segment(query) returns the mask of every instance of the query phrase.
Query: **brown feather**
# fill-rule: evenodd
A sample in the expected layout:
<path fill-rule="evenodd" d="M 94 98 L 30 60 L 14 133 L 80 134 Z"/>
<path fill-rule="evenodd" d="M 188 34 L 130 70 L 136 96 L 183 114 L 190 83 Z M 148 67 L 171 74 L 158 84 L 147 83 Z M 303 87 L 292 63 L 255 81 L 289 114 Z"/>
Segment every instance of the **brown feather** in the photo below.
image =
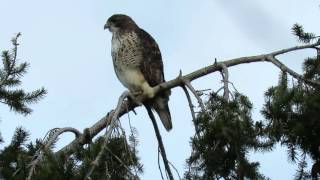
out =
<path fill-rule="evenodd" d="M 145 31 L 137 26 L 135 22 L 128 16 L 124 15 L 112 15 L 107 22 L 106 26 L 115 26 L 112 28 L 117 29 L 117 32 L 113 32 L 112 43 L 113 46 L 112 53 L 115 71 L 119 79 L 130 91 L 139 88 L 134 86 L 139 83 L 131 82 L 136 80 L 127 75 L 133 69 L 133 73 L 134 77 L 139 77 L 139 72 L 151 87 L 153 87 L 161 83 L 165 82 L 162 59 L 160 50 L 155 40 Z M 153 98 L 148 100 L 143 104 L 148 108 L 150 108 L 156 111 L 167 130 L 172 129 L 172 125 L 170 111 L 168 105 L 169 97 L 171 92 L 168 90 L 157 95 Z"/>

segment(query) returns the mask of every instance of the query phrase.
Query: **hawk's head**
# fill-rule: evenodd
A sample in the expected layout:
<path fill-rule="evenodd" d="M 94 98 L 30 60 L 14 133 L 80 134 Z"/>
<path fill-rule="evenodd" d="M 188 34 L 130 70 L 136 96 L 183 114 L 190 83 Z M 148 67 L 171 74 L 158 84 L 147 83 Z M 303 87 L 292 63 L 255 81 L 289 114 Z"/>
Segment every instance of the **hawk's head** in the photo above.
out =
<path fill-rule="evenodd" d="M 104 29 L 109 29 L 109 31 L 113 33 L 118 31 L 121 30 L 127 30 L 138 27 L 137 26 L 136 24 L 129 16 L 122 14 L 114 14 L 108 19 L 104 27 Z"/>

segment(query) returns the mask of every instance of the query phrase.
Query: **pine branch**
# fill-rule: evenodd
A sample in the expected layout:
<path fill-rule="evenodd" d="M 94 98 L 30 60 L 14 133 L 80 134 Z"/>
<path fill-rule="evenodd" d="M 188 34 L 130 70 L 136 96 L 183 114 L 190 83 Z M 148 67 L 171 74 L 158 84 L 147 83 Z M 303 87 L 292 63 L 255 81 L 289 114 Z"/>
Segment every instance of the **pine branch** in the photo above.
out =
<path fill-rule="evenodd" d="M 305 32 L 302 26 L 298 24 L 294 24 L 293 28 L 292 29 L 293 34 L 298 37 L 299 41 L 303 42 L 304 43 L 310 43 L 310 41 L 318 37 L 314 35 L 316 34 L 310 33 Z"/>
<path fill-rule="evenodd" d="M 18 38 L 22 35 L 19 33 L 11 40 L 13 47 L 11 51 L 3 51 L 1 56 L 2 58 L 3 67 L 0 71 L 0 102 L 9 106 L 10 110 L 12 110 L 22 114 L 27 115 L 31 113 L 32 109 L 28 107 L 29 104 L 38 102 L 48 92 L 43 88 L 30 92 L 26 92 L 21 89 L 14 89 L 12 88 L 21 85 L 21 78 L 27 71 L 29 64 L 25 62 L 19 63 L 17 62 L 18 48 Z"/>

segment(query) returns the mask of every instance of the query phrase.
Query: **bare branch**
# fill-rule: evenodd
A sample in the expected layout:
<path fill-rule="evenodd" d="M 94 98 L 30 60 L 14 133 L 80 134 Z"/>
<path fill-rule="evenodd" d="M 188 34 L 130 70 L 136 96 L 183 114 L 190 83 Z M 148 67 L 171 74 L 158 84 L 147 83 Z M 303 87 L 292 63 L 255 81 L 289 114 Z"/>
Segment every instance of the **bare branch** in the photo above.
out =
<path fill-rule="evenodd" d="M 169 162 L 167 158 L 165 150 L 162 139 L 160 132 L 158 127 L 154 116 L 151 109 L 147 107 L 146 107 L 148 114 L 152 122 L 156 136 L 157 140 L 158 140 L 158 144 L 163 161 L 167 175 L 168 175 L 170 180 L 174 180 L 169 164 Z"/>
<path fill-rule="evenodd" d="M 63 128 L 55 128 L 49 131 L 55 131 L 53 135 L 51 137 L 50 136 L 48 141 L 45 145 L 44 148 L 41 148 L 35 153 L 34 158 L 35 158 L 34 160 L 30 162 L 29 167 L 30 167 L 28 175 L 27 180 L 31 180 L 32 177 L 35 172 L 35 169 L 37 165 L 41 160 L 42 162 L 43 156 L 43 152 L 44 150 L 48 150 L 57 139 L 60 134 L 67 132 L 71 132 L 75 134 L 76 138 L 77 138 L 82 135 L 81 134 L 77 129 L 71 127 L 67 127 Z"/>
<path fill-rule="evenodd" d="M 279 61 L 279 60 L 272 56 L 268 56 L 267 59 L 272 63 L 275 65 L 281 70 L 288 73 L 294 77 L 295 78 L 299 80 L 302 80 L 308 84 L 310 84 L 316 86 L 320 86 L 320 82 L 315 81 L 308 79 L 305 78 L 301 75 L 297 73 Z"/>
<path fill-rule="evenodd" d="M 221 73 L 223 78 L 224 86 L 224 95 L 223 95 L 226 101 L 230 100 L 229 99 L 229 93 L 230 93 L 228 85 L 229 81 L 229 74 L 228 69 L 224 63 L 221 63 L 222 70 Z"/>
<path fill-rule="evenodd" d="M 126 91 L 122 93 L 122 94 L 119 98 L 116 110 L 112 111 L 112 116 L 111 121 L 109 125 L 109 128 L 106 130 L 103 141 L 103 145 L 100 150 L 94 161 L 93 160 L 92 165 L 90 169 L 87 173 L 85 179 L 86 180 L 88 180 L 92 178 L 90 177 L 96 167 L 98 166 L 103 154 L 107 148 L 107 144 L 112 132 L 116 126 L 116 122 L 119 116 L 122 105 L 125 98 L 129 96 L 129 92 L 127 91 Z"/>
<path fill-rule="evenodd" d="M 178 174 L 179 180 L 181 180 L 181 177 L 176 167 L 169 161 L 169 163 L 173 168 L 176 172 L 177 176 Z"/>
<path fill-rule="evenodd" d="M 124 91 L 126 92 L 123 92 L 121 96 L 119 98 L 118 103 L 116 109 L 117 110 L 114 110 L 112 119 L 111 120 L 108 131 L 106 131 L 105 138 L 105 142 L 107 142 L 110 137 L 111 133 L 116 126 L 116 122 L 119 117 L 119 116 L 121 109 L 124 99 L 128 97 L 130 93 L 128 91 Z"/>
<path fill-rule="evenodd" d="M 314 48 L 320 45 L 320 41 L 318 40 L 316 43 L 310 44 L 299 46 L 297 46 L 281 50 L 270 53 L 271 56 L 276 56 L 290 52 L 299 50 L 303 49 Z"/>
<path fill-rule="evenodd" d="M 184 83 L 193 94 L 196 98 L 203 112 L 205 112 L 205 108 L 204 104 L 202 100 L 195 89 L 191 84 L 190 81 L 186 80 L 182 78 L 183 83 Z"/>
<path fill-rule="evenodd" d="M 310 48 L 315 48 L 320 45 L 320 40 L 317 43 L 289 48 L 278 51 L 272 52 L 268 54 L 263 54 L 254 56 L 242 57 L 228 60 L 213 64 L 195 71 L 191 73 L 184 76 L 178 77 L 174 79 L 158 85 L 154 87 L 155 94 L 179 86 L 184 85 L 183 79 L 184 79 L 190 82 L 196 79 L 211 73 L 216 72 L 221 70 L 221 63 L 225 64 L 227 68 L 242 64 L 257 62 L 262 62 L 269 61 L 271 62 L 268 58 L 298 50 Z M 107 126 L 109 126 L 112 119 L 112 112 L 110 112 L 87 130 L 90 132 L 87 138 L 91 138 L 91 139 Z M 87 143 L 86 139 L 83 135 L 78 138 L 57 152 L 57 154 L 71 154 L 75 152 L 78 146 Z M 134 109 L 138 105 L 133 102 L 129 101 L 123 101 L 121 107 L 119 110 L 119 117 Z M 315 86 L 319 86 L 320 82 L 315 82 L 311 80 L 305 80 L 305 82 L 311 85 Z M 275 65 L 278 67 L 283 66 L 277 62 Z M 295 78 L 300 76 L 294 76 Z"/>
<path fill-rule="evenodd" d="M 182 90 L 183 89 L 188 101 L 189 106 L 193 121 L 194 123 L 196 119 L 196 118 L 194 110 L 194 104 L 193 106 L 192 101 L 189 93 L 186 87 L 185 86 L 181 86 Z M 196 130 L 195 128 L 196 134 L 198 134 L 199 130 L 198 132 L 197 126 L 195 126 Z"/>
<path fill-rule="evenodd" d="M 157 157 L 158 162 L 157 160 L 158 166 L 158 168 L 160 172 L 161 178 L 163 180 L 164 180 L 163 174 L 161 169 L 160 162 L 160 150 L 158 146 L 158 157 L 157 155 L 158 159 Z"/>

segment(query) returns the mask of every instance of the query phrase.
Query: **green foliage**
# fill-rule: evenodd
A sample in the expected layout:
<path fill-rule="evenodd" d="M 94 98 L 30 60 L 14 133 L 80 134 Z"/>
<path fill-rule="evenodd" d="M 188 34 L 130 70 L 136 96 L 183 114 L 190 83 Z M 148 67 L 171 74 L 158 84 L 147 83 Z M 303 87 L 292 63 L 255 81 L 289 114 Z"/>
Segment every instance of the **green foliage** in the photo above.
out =
<path fill-rule="evenodd" d="M 29 133 L 25 130 L 21 128 L 17 128 L 10 144 L 1 151 L 0 152 L 0 179 L 10 179 L 15 180 L 25 179 L 28 177 L 30 169 L 30 165 L 37 157 L 36 155 L 39 149 L 42 149 L 42 153 L 38 155 L 43 155 L 42 161 L 37 165 L 32 179 L 37 180 L 41 180 L 45 179 L 52 180 L 59 180 L 63 179 L 76 180 L 84 179 L 85 175 L 93 165 L 92 163 L 100 151 L 104 143 L 103 138 L 99 138 L 90 144 L 85 148 L 79 148 L 79 151 L 69 157 L 58 157 L 50 150 L 43 150 L 43 144 L 41 141 L 37 140 L 35 144 L 31 143 L 27 144 Z M 91 176 L 92 179 L 109 179 L 113 180 L 130 179 L 132 172 L 129 173 L 128 170 L 133 171 L 136 176 L 142 172 L 142 166 L 139 162 L 139 159 L 133 150 L 135 148 L 128 144 L 126 138 L 122 136 L 117 136 L 110 139 L 107 145 L 107 150 L 104 152 L 100 162 Z"/>
<path fill-rule="evenodd" d="M 301 150 L 310 155 L 315 160 L 320 160 L 320 156 L 318 148 L 320 143 L 320 113 L 320 91 L 303 86 L 302 84 L 297 84 L 290 88 L 283 84 L 279 84 L 278 86 L 270 88 L 266 93 L 266 102 L 262 112 L 269 124 L 269 136 L 289 148 L 289 155 L 291 160 L 295 161 L 297 153 L 294 151 Z"/>
<path fill-rule="evenodd" d="M 298 24 L 294 24 L 293 28 L 292 29 L 293 34 L 298 37 L 298 40 L 305 43 L 309 43 L 312 40 L 316 38 L 315 34 L 311 33 L 309 33 L 305 32 L 302 26 Z"/>
<path fill-rule="evenodd" d="M 304 154 L 302 159 L 298 164 L 298 170 L 296 172 L 294 179 L 297 180 L 307 180 L 311 179 L 310 173 L 306 171 L 307 166 L 306 157 Z"/>
<path fill-rule="evenodd" d="M 25 62 L 19 63 L 17 61 L 17 56 L 18 44 L 17 40 L 21 34 L 19 33 L 12 39 L 13 49 L 10 51 L 3 51 L 1 56 L 3 64 L 3 66 L 0 70 L 0 102 L 9 106 L 11 111 L 12 110 L 25 115 L 29 114 L 33 111 L 27 105 L 38 102 L 46 94 L 46 90 L 43 88 L 30 92 L 25 92 L 24 90 L 15 88 L 21 85 L 21 78 L 27 71 L 29 64 Z"/>
<path fill-rule="evenodd" d="M 316 81 L 320 81 L 320 54 L 316 55 L 318 56 L 311 58 L 307 58 L 304 62 L 303 67 L 305 74 L 304 72 L 304 77 L 308 79 L 311 79 Z M 318 53 L 320 53 L 319 51 Z"/>
<path fill-rule="evenodd" d="M 238 93 L 236 93 L 233 101 L 227 101 L 222 97 L 212 94 L 206 104 L 207 112 L 201 112 L 197 117 L 194 123 L 200 132 L 190 140 L 193 148 L 193 152 L 187 162 L 190 168 L 189 172 L 185 174 L 186 179 L 213 179 L 211 177 L 229 179 L 235 179 L 238 177 L 253 179 L 265 179 L 265 177 L 258 172 L 259 163 L 255 162 L 249 162 L 247 155 L 250 150 L 270 150 L 273 144 L 267 141 L 263 142 L 264 136 L 263 137 L 264 127 L 263 122 L 258 122 L 254 123 L 251 117 L 251 113 L 252 105 L 248 98 Z"/>
<path fill-rule="evenodd" d="M 30 155 L 32 155 L 32 151 L 26 151 L 26 141 L 27 141 L 29 137 L 29 133 L 22 128 L 20 128 L 22 127 L 16 128 L 13 138 L 9 146 L 5 147 L 4 149 L 0 151 L 0 178 L 9 179 L 18 171 L 22 174 L 26 174 L 26 162 L 28 162 L 24 160 L 30 160 Z"/>
<path fill-rule="evenodd" d="M 287 74 L 282 72 L 280 75 L 279 82 L 277 86 L 269 88 L 265 94 L 265 103 L 262 112 L 267 122 L 268 126 L 267 131 L 269 138 L 277 142 L 279 142 L 288 149 L 288 158 L 299 165 L 295 179 L 310 179 L 310 173 L 305 170 L 307 163 L 305 160 L 305 156 L 309 156 L 313 160 L 314 165 L 320 163 L 320 153 L 319 149 L 320 141 L 320 91 L 319 87 L 314 87 L 303 83 L 303 81 L 288 81 Z M 317 56 L 306 59 L 303 64 L 304 78 L 316 81 L 320 81 L 320 51 L 316 47 Z M 300 25 L 295 24 L 293 28 L 294 34 L 302 41 L 306 43 L 317 37 L 311 33 L 305 33 Z M 317 172 L 312 174 L 312 178 L 317 179 Z M 301 155 L 303 156 L 297 161 Z"/>

